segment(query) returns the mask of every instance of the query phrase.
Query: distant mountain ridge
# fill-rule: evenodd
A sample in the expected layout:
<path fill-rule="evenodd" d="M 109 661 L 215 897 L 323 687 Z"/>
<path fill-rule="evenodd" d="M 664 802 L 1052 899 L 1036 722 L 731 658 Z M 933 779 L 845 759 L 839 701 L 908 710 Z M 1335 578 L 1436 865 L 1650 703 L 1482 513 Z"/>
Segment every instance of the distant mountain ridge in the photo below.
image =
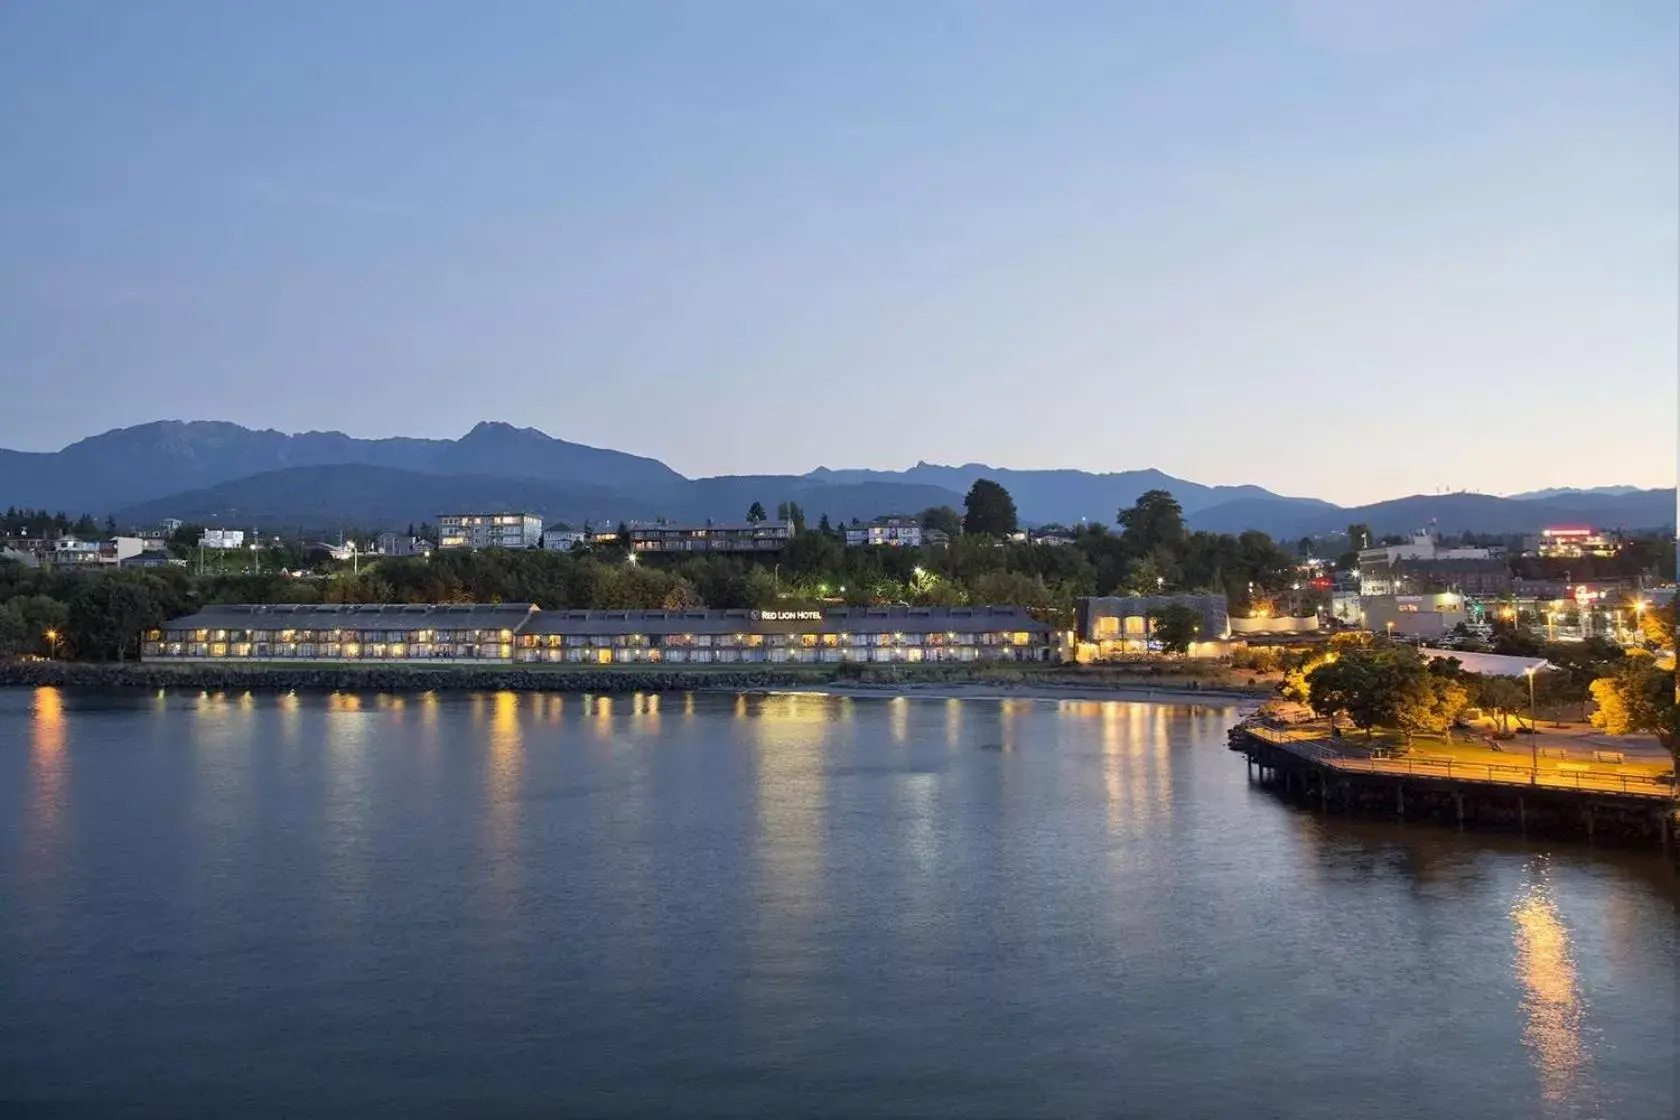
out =
<path fill-rule="evenodd" d="M 59 452 L 35 453 L 0 450 L 0 499 L 10 504 L 101 513 L 178 492 L 208 487 L 270 471 L 299 467 L 355 464 L 438 474 L 497 474 L 632 488 L 684 481 L 682 476 L 654 459 L 553 439 L 534 429 L 482 421 L 458 441 L 410 438 L 360 439 L 334 431 L 290 434 L 216 421 L 158 421 L 110 431 L 72 443 Z"/>
<path fill-rule="evenodd" d="M 1103 473 L 920 463 L 904 471 L 819 468 L 803 475 L 752 475 L 689 479 L 656 459 L 557 439 L 536 429 L 485 421 L 455 440 L 410 438 L 361 439 L 333 431 L 290 434 L 213 421 L 159 421 L 95 435 L 48 454 L 0 450 L 0 503 L 117 517 L 138 524 L 168 516 L 228 525 L 392 526 L 430 519 L 447 509 L 527 509 L 551 520 L 738 519 L 752 502 L 798 502 L 812 520 L 825 513 L 836 522 L 891 513 L 912 514 L 935 504 L 961 508 L 963 495 L 977 477 L 993 478 L 1011 492 L 1025 523 L 1114 523 L 1116 513 L 1148 489 L 1169 489 L 1180 502 L 1193 528 L 1234 532 L 1254 527 L 1284 539 L 1335 532 L 1358 520 L 1379 533 L 1405 532 L 1434 521 L 1445 531 L 1525 532 L 1573 521 L 1608 528 L 1661 528 L 1675 523 L 1675 491 L 1618 487 L 1541 491 L 1509 498 L 1478 494 L 1418 495 L 1347 509 L 1315 498 L 1282 496 L 1255 485 L 1209 486 L 1148 469 Z"/>
<path fill-rule="evenodd" d="M 1639 492 L 1641 488 L 1628 485 L 1608 485 L 1588 488 L 1552 488 L 1529 491 L 1508 496 L 1515 500 L 1549 500 L 1587 496 L 1604 496 L 1617 497 Z"/>
<path fill-rule="evenodd" d="M 1025 515 L 1034 521 L 1072 524 L 1084 519 L 1112 522 L 1118 509 L 1132 505 L 1142 493 L 1152 489 L 1170 490 L 1188 515 L 1225 502 L 1243 499 L 1263 499 L 1303 513 L 1337 508 L 1319 499 L 1284 497 L 1254 485 L 1210 486 L 1179 479 L 1155 469 L 1094 473 L 1066 469 L 1020 470 L 970 463 L 956 468 L 920 462 L 904 472 L 819 468 L 806 476 L 834 483 L 905 481 L 938 486 L 963 495 L 978 477 L 990 478 L 1007 489 Z"/>

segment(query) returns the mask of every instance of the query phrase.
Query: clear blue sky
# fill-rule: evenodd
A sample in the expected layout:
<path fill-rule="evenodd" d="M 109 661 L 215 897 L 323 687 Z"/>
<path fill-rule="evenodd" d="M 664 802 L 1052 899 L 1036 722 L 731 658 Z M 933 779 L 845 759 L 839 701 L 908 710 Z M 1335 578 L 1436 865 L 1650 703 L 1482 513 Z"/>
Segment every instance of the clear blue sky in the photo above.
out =
<path fill-rule="evenodd" d="M 43 450 L 115 426 L 168 417 L 378 435 L 457 435 L 485 417 L 662 458 L 689 475 L 979 460 L 1014 467 L 1143 468 L 1353 502 L 1450 487 L 1503 492 L 1551 484 L 1674 484 L 1680 240 L 1680 6 L 1670 1 L 1344 0 L 1072 3 L 790 2 L 121 3 L 57 1 L 0 5 L 0 446 Z"/>

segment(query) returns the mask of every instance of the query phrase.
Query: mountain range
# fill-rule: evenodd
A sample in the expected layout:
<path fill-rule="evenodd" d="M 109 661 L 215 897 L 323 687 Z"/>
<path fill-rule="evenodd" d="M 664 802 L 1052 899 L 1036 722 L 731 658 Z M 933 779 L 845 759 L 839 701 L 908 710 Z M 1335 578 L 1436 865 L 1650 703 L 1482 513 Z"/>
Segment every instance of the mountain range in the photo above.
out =
<path fill-rule="evenodd" d="M 1104 473 L 919 463 L 905 471 L 819 468 L 804 475 L 749 475 L 689 479 L 656 459 L 575 443 L 504 423 L 482 422 L 459 439 L 357 439 L 338 432 L 281 433 L 222 422 L 157 421 L 85 438 L 53 453 L 0 450 L 0 504 L 114 515 L 123 524 L 150 524 L 167 517 L 228 526 L 379 527 L 431 520 L 444 511 L 522 509 L 554 521 L 739 520 L 751 503 L 797 502 L 812 520 L 822 514 L 839 521 L 948 505 L 961 509 L 963 495 L 977 478 L 992 478 L 1011 492 L 1026 523 L 1113 522 L 1115 512 L 1151 488 L 1172 491 L 1193 527 L 1231 533 L 1255 527 L 1282 539 L 1335 532 L 1356 521 L 1380 534 L 1408 531 L 1434 521 L 1445 531 L 1527 532 L 1549 524 L 1584 523 L 1607 528 L 1665 528 L 1675 524 L 1675 491 L 1615 487 L 1537 491 L 1509 498 L 1469 493 L 1412 496 L 1350 509 L 1310 497 L 1283 496 L 1254 485 L 1208 486 L 1151 469 Z"/>

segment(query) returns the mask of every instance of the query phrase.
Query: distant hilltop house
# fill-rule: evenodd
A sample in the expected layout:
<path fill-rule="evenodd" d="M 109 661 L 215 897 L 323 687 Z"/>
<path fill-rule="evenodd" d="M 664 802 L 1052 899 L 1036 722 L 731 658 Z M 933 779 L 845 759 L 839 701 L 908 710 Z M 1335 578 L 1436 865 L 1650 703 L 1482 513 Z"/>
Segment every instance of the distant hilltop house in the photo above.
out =
<path fill-rule="evenodd" d="M 845 543 L 850 547 L 921 547 L 925 542 L 926 532 L 915 518 L 900 516 L 886 516 L 877 518 L 867 524 L 854 525 L 845 529 Z"/>
<path fill-rule="evenodd" d="M 566 526 L 555 526 L 544 530 L 541 535 L 541 546 L 544 550 L 557 551 L 569 551 L 583 546 L 591 539 L 588 529 L 576 529 Z"/>
<path fill-rule="evenodd" d="M 199 540 L 199 547 L 206 549 L 225 550 L 242 549 L 245 545 L 245 531 L 236 529 L 204 529 Z"/>
<path fill-rule="evenodd" d="M 696 525 L 641 524 L 628 526 L 629 542 L 632 553 L 760 553 L 781 551 L 791 542 L 795 531 L 792 521 L 766 521 Z"/>
<path fill-rule="evenodd" d="M 543 518 L 532 514 L 517 512 L 487 513 L 442 514 L 438 519 L 438 549 L 458 549 L 481 550 L 490 548 L 529 549 L 542 547 Z"/>
<path fill-rule="evenodd" d="M 84 568 L 119 565 L 124 561 L 139 556 L 145 551 L 142 540 L 137 537 L 117 536 L 105 540 L 85 541 L 72 537 L 63 537 L 54 542 L 49 550 L 40 555 L 43 565 L 55 568 Z"/>
<path fill-rule="evenodd" d="M 381 556 L 392 557 L 425 556 L 429 554 L 432 548 L 431 542 L 416 536 L 389 531 L 379 533 L 375 540 L 375 551 Z"/>

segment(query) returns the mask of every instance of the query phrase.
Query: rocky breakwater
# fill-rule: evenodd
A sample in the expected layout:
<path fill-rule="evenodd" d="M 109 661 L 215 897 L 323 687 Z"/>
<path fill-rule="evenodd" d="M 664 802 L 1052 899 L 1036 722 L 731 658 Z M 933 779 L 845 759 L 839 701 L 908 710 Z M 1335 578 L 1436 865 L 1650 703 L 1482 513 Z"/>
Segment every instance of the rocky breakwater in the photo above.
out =
<path fill-rule="evenodd" d="M 51 661 L 4 661 L 0 663 L 0 686 L 26 687 L 39 686 L 276 691 L 298 690 L 411 692 L 433 690 L 490 691 L 496 690 L 619 693 L 658 691 L 689 691 L 720 687 L 735 690 L 770 689 L 822 683 L 830 676 L 809 669 L 743 668 L 723 670 L 539 668 L 450 666 L 226 665 L 169 665 L 144 662 L 98 663 Z"/>

